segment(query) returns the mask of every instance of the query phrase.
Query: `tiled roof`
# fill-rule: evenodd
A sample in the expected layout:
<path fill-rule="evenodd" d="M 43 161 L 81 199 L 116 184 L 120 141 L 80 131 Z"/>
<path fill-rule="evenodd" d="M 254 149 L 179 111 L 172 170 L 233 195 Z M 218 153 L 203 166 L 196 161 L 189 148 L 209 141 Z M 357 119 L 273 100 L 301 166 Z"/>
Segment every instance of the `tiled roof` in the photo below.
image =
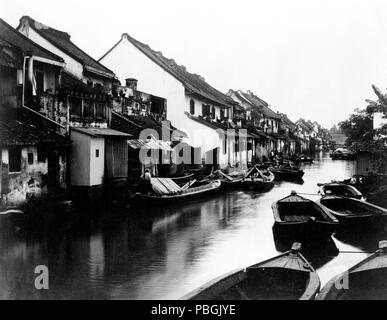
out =
<path fill-rule="evenodd" d="M 126 39 L 139 50 L 154 62 L 182 83 L 186 90 L 191 94 L 196 95 L 203 99 L 207 100 L 211 103 L 219 105 L 228 106 L 235 104 L 233 100 L 207 83 L 201 76 L 194 74 L 188 72 L 185 67 L 177 64 L 173 59 L 169 59 L 163 56 L 161 52 L 155 51 L 147 45 L 136 40 L 125 33 L 122 36 L 121 40 Z M 115 46 L 107 52 L 100 60 L 110 52 Z"/>
<path fill-rule="evenodd" d="M 111 127 L 117 130 L 128 133 L 136 137 L 140 137 L 141 131 L 145 129 L 151 129 L 155 130 L 158 134 L 160 139 L 162 139 L 162 130 L 164 125 L 159 123 L 158 121 L 154 119 L 150 116 L 132 115 L 125 115 L 119 114 L 113 111 L 112 114 L 112 118 Z M 170 128 L 171 139 L 178 138 L 174 136 L 172 138 L 173 131 L 176 130 L 179 137 L 184 137 L 187 135 L 180 131 L 171 125 Z"/>
<path fill-rule="evenodd" d="M 229 129 L 236 129 L 232 123 L 226 122 L 225 121 L 223 122 L 219 120 L 214 121 L 206 119 L 201 116 L 194 116 L 188 113 L 186 113 L 187 117 L 193 120 L 211 128 L 216 130 L 219 129 L 225 131 L 226 131 Z"/>
<path fill-rule="evenodd" d="M 47 128 L 39 126 L 32 122 L 30 117 L 26 111 L 19 110 L 17 114 L 16 114 L 10 110 L 2 110 L 0 113 L 0 146 L 31 145 L 35 145 L 43 143 L 53 143 L 59 145 L 69 145 L 70 141 L 66 138 Z"/>
<path fill-rule="evenodd" d="M 82 50 L 71 41 L 68 33 L 51 28 L 33 19 L 28 16 L 23 16 L 20 20 L 20 24 L 18 28 L 25 22 L 28 22 L 30 27 L 34 29 L 37 33 L 57 47 L 84 65 L 88 71 L 95 73 L 93 69 L 100 72 L 104 73 L 108 77 L 115 78 L 114 72 L 104 66 L 96 60 Z"/>
<path fill-rule="evenodd" d="M 289 119 L 287 115 L 282 113 L 281 115 L 280 113 L 282 120 L 283 121 L 288 125 L 294 127 L 296 126 L 295 123 L 294 123 Z"/>
<path fill-rule="evenodd" d="M 11 44 L 4 40 L 0 38 L 0 65 L 12 68 L 22 68 L 23 62 L 22 55 L 22 51 L 17 47 L 11 45 Z"/>
<path fill-rule="evenodd" d="M 64 60 L 60 57 L 54 54 L 35 43 L 26 37 L 0 18 L 0 38 L 15 47 L 18 47 L 24 54 L 30 51 L 33 55 L 52 60 L 58 62 L 63 62 Z"/>
<path fill-rule="evenodd" d="M 278 114 L 268 107 L 268 103 L 256 96 L 255 94 L 251 93 L 241 92 L 242 95 L 254 105 L 260 107 L 265 117 L 267 117 L 277 119 L 281 119 L 281 118 Z"/>

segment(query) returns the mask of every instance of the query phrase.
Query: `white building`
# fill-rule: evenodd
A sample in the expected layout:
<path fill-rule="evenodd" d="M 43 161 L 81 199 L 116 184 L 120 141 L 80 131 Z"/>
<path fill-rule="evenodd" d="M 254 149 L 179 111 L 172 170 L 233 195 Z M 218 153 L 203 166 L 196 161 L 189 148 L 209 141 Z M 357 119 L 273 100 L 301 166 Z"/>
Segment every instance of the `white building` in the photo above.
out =
<path fill-rule="evenodd" d="M 64 71 L 75 78 L 91 85 L 100 85 L 107 89 L 111 89 L 113 80 L 115 79 L 114 73 L 86 53 L 72 42 L 68 33 L 51 28 L 27 16 L 23 16 L 20 20 L 17 30 L 36 43 L 53 53 L 63 58 L 65 62 Z"/>
<path fill-rule="evenodd" d="M 188 143 L 194 147 L 201 149 L 199 160 L 209 163 L 213 162 L 223 168 L 229 164 L 233 166 L 240 165 L 247 166 L 245 152 L 235 153 L 238 138 L 225 134 L 228 128 L 232 129 L 230 109 L 235 102 L 224 94 L 211 86 L 200 76 L 188 72 L 185 67 L 177 64 L 174 60 L 164 57 L 161 52 L 154 51 L 147 45 L 136 40 L 124 33 L 121 38 L 99 61 L 114 71 L 122 84 L 127 77 L 138 79 L 139 90 L 167 98 L 167 119 L 171 121 L 173 125 L 177 126 L 188 134 Z M 244 144 L 240 143 L 239 148 L 244 150 Z"/>

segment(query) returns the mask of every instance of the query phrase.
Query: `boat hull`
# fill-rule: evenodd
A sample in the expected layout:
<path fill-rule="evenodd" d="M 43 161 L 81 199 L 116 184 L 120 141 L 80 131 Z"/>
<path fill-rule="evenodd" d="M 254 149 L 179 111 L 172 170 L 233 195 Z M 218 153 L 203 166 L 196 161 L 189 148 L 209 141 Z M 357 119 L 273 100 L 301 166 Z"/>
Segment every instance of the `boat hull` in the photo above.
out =
<path fill-rule="evenodd" d="M 272 171 L 274 175 L 276 180 L 300 180 L 304 176 L 304 172 L 302 171 Z"/>
<path fill-rule="evenodd" d="M 166 196 L 158 196 L 148 195 L 137 193 L 133 196 L 132 201 L 134 204 L 143 205 L 165 205 L 183 202 L 184 201 L 188 201 L 202 198 L 211 195 L 216 194 L 221 189 L 221 184 L 220 184 L 204 190 L 198 190 L 197 192 L 185 193 L 176 195 Z"/>
<path fill-rule="evenodd" d="M 318 292 L 320 287 L 320 281 L 317 274 L 306 259 L 299 252 L 289 251 L 276 257 L 257 264 L 244 269 L 240 269 L 221 276 L 207 283 L 184 296 L 181 300 L 310 300 L 314 299 Z"/>
<path fill-rule="evenodd" d="M 273 232 L 276 238 L 294 242 L 295 241 L 303 242 L 308 241 L 312 241 L 324 239 L 329 239 L 333 233 L 337 228 L 337 224 L 309 221 L 311 222 L 297 223 L 281 223 L 275 222 L 273 226 Z"/>

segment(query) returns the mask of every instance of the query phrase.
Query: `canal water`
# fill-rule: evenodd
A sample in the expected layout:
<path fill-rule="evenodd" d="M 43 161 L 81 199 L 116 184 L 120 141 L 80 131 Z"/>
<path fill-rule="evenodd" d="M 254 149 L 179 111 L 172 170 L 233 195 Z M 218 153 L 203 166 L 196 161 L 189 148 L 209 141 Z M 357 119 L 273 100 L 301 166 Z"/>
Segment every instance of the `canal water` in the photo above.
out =
<path fill-rule="evenodd" d="M 61 224 L 54 224 L 39 228 L 20 230 L 5 224 L 0 218 L 0 299 L 176 299 L 206 282 L 229 271 L 262 261 L 289 249 L 289 245 L 278 240 L 272 229 L 274 221 L 271 206 L 273 202 L 288 195 L 294 190 L 312 199 L 317 199 L 317 183 L 347 178 L 354 174 L 355 166 L 353 161 L 331 160 L 327 154 L 316 154 L 315 163 L 303 165 L 305 173 L 302 183 L 277 182 L 272 190 L 265 193 L 243 192 L 235 191 L 202 199 L 198 201 L 179 204 L 166 208 L 149 208 L 140 212 L 130 208 L 116 212 L 108 212 L 92 219 L 81 218 Z M 366 257 L 369 253 L 377 248 L 378 241 L 384 235 L 349 233 L 334 236 L 327 243 L 310 246 L 304 254 L 312 263 L 319 275 L 323 286 L 331 277 L 342 272 Z M 34 284 L 36 276 L 34 270 L 37 265 L 46 265 L 49 271 L 49 290 L 36 290 Z"/>

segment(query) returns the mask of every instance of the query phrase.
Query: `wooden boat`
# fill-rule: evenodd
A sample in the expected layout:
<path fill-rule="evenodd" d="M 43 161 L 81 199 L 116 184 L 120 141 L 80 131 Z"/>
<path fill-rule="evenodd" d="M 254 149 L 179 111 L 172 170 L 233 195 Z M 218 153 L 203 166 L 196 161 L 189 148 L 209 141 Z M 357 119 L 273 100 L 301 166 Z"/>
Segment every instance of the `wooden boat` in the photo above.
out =
<path fill-rule="evenodd" d="M 320 281 L 318 275 L 308 261 L 300 254 L 301 244 L 295 242 L 290 250 L 276 257 L 251 266 L 244 269 L 240 269 L 219 277 L 186 295 L 181 299 L 186 300 L 291 300 L 310 300 L 314 299 L 320 288 Z"/>
<path fill-rule="evenodd" d="M 317 185 L 321 188 L 319 188 L 319 193 L 320 193 L 322 197 L 330 195 L 337 196 L 353 198 L 365 201 L 365 198 L 361 192 L 353 186 L 341 183 L 335 182 L 331 182 L 333 183 L 319 184 Z"/>
<path fill-rule="evenodd" d="M 269 168 L 269 169 L 274 175 L 276 180 L 298 180 L 302 178 L 304 174 L 304 171 L 296 166 L 293 162 L 287 162 L 280 165 L 277 165 Z"/>
<path fill-rule="evenodd" d="M 299 240 L 308 239 L 325 238 L 330 237 L 338 224 L 338 220 L 327 209 L 313 201 L 296 194 L 293 190 L 290 195 L 273 203 L 272 208 L 275 220 L 274 227 L 274 231 L 278 234 L 282 234 L 284 238 L 288 237 Z"/>
<path fill-rule="evenodd" d="M 264 191 L 270 189 L 274 184 L 274 174 L 267 170 L 260 170 L 254 166 L 247 173 L 241 172 L 236 172 L 229 174 L 224 173 L 220 170 L 215 171 L 211 176 L 221 180 L 223 187 L 227 189 L 240 189 L 245 190 Z"/>
<path fill-rule="evenodd" d="M 343 224 L 347 224 L 356 225 L 361 227 L 365 227 L 371 225 L 378 227 L 384 228 L 387 220 L 387 209 L 383 208 L 367 202 L 352 198 L 348 198 L 335 196 L 327 196 L 317 200 L 321 205 L 326 208 Z"/>
<path fill-rule="evenodd" d="M 18 228 L 22 228 L 24 225 L 27 218 L 25 213 L 21 210 L 17 208 L 8 208 L 3 211 L 0 211 L 0 230 L 3 229 L 14 228 L 14 227 Z"/>
<path fill-rule="evenodd" d="M 330 153 L 330 157 L 334 160 L 338 159 L 341 160 L 355 160 L 356 158 L 356 154 L 353 152 L 347 149 L 343 148 L 339 148 Z"/>
<path fill-rule="evenodd" d="M 273 173 L 269 170 L 260 170 L 256 167 L 253 167 L 253 170 L 249 171 L 249 175 L 245 178 L 242 184 L 243 189 L 248 190 L 260 191 L 262 192 L 268 190 L 274 186 L 274 181 L 275 177 Z"/>
<path fill-rule="evenodd" d="M 387 300 L 387 241 L 381 241 L 379 244 L 379 249 L 374 253 L 342 274 L 333 278 L 326 284 L 318 295 L 317 300 Z"/>
<path fill-rule="evenodd" d="M 194 187 L 190 186 L 182 189 L 176 192 L 165 194 L 152 194 L 136 193 L 131 200 L 135 203 L 148 204 L 168 204 L 177 202 L 182 201 L 186 201 L 199 198 L 218 192 L 221 186 L 221 180 L 214 180 L 207 183 L 201 184 Z"/>
<path fill-rule="evenodd" d="M 297 163 L 312 163 L 313 161 L 313 159 L 311 157 L 304 154 L 302 154 L 300 155 L 294 159 L 294 162 Z"/>

